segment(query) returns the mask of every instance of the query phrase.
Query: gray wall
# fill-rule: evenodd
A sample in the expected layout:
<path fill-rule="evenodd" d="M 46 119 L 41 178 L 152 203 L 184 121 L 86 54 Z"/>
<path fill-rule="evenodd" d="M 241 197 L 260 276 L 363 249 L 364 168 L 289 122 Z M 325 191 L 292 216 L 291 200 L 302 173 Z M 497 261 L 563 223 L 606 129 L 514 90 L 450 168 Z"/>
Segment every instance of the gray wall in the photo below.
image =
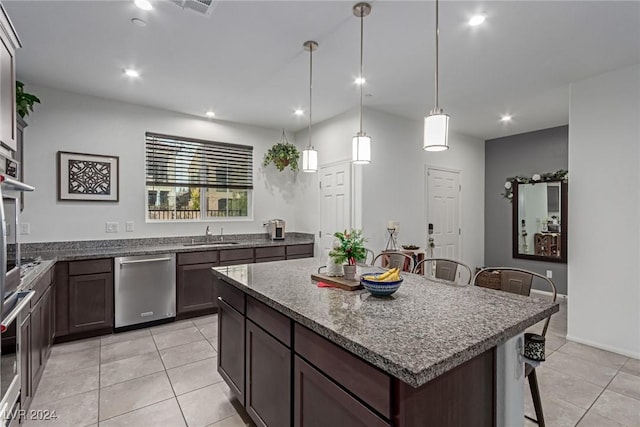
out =
<path fill-rule="evenodd" d="M 546 173 L 568 168 L 568 125 L 553 128 L 489 140 L 485 141 L 485 266 L 507 266 L 523 268 L 545 275 L 547 269 L 553 272 L 553 280 L 560 294 L 567 294 L 567 268 L 566 264 L 512 258 L 512 204 L 501 196 L 506 178 L 517 175 L 530 176 L 536 173 Z M 568 239 L 571 239 L 571 225 L 569 224 Z M 569 178 L 569 192 L 571 187 Z"/>

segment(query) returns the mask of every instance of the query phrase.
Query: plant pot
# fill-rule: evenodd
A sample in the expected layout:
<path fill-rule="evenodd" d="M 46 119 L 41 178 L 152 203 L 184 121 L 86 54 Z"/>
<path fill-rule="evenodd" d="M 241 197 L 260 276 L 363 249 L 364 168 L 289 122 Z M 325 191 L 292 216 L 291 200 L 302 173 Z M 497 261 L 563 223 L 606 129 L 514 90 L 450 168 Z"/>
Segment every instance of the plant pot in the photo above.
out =
<path fill-rule="evenodd" d="M 288 159 L 277 159 L 273 161 L 280 170 L 281 170 L 288 166 L 290 162 L 289 161 Z"/>
<path fill-rule="evenodd" d="M 356 269 L 356 265 L 343 265 L 344 275 L 345 279 L 348 280 L 355 280 Z"/>

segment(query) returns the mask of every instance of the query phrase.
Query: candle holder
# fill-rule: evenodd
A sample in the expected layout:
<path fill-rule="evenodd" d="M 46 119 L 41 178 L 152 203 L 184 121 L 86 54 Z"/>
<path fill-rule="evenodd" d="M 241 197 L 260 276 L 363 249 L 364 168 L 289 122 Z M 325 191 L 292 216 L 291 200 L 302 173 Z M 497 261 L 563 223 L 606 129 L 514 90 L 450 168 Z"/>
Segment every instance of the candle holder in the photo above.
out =
<path fill-rule="evenodd" d="M 386 250 L 389 251 L 396 251 L 398 250 L 396 238 L 396 228 L 387 228 L 387 232 L 389 233 L 389 236 L 385 251 Z"/>

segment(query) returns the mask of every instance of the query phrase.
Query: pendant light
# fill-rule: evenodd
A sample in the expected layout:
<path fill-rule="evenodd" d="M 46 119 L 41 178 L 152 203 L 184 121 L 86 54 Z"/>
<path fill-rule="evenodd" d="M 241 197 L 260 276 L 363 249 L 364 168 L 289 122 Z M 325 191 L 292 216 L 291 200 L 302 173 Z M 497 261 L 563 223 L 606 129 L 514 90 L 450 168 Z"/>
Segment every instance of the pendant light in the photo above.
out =
<path fill-rule="evenodd" d="M 449 116 L 444 113 L 443 109 L 438 106 L 439 97 L 438 96 L 438 82 L 439 48 L 439 4 L 437 0 L 435 2 L 436 7 L 435 20 L 435 39 L 436 43 L 435 56 L 435 107 L 424 120 L 424 135 L 423 148 L 427 151 L 443 151 L 448 149 L 448 134 Z"/>
<path fill-rule="evenodd" d="M 305 50 L 309 51 L 310 55 L 309 90 L 309 115 L 308 138 L 308 146 L 304 149 L 302 154 L 303 158 L 303 165 L 302 170 L 305 172 L 316 172 L 318 169 L 318 163 L 317 152 L 311 144 L 311 135 L 312 113 L 312 76 L 313 62 L 312 58 L 314 49 L 315 51 L 318 47 L 318 43 L 314 41 L 306 41 L 303 45 Z"/>
<path fill-rule="evenodd" d="M 363 130 L 363 89 L 364 82 L 363 69 L 363 40 L 364 18 L 370 14 L 371 10 L 371 5 L 364 2 L 356 4 L 353 8 L 353 14 L 360 19 L 360 72 L 359 78 L 360 90 L 360 129 L 356 136 L 353 137 L 352 142 L 352 163 L 357 164 L 368 164 L 371 160 L 371 137 L 366 135 L 366 134 Z"/>

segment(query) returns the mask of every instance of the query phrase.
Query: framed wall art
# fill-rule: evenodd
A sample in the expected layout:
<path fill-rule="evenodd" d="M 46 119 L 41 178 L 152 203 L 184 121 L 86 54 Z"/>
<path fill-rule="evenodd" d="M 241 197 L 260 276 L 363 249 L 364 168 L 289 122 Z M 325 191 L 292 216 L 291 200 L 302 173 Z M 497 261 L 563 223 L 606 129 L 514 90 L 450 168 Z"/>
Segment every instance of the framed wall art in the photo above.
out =
<path fill-rule="evenodd" d="M 96 201 L 119 202 L 119 157 L 102 155 L 58 151 L 58 201 Z"/>

